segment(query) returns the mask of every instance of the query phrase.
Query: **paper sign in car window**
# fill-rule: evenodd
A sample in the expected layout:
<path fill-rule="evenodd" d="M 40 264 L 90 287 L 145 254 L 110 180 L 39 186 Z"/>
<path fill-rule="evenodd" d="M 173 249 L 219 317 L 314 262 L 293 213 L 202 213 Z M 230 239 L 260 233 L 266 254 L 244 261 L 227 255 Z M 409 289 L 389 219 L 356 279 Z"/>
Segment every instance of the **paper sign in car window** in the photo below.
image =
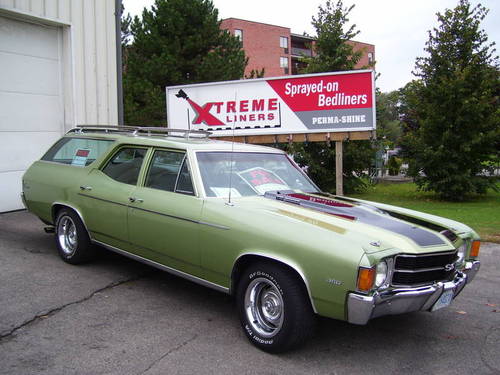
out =
<path fill-rule="evenodd" d="M 77 149 L 74 157 L 71 164 L 73 166 L 77 166 L 82 167 L 86 166 L 86 165 L 90 151 L 89 149 Z"/>
<path fill-rule="evenodd" d="M 278 176 L 273 172 L 269 170 L 262 168 L 255 167 L 238 173 L 239 176 L 246 182 L 256 191 L 260 194 L 263 194 L 268 191 L 281 190 L 286 190 L 290 187 Z"/>

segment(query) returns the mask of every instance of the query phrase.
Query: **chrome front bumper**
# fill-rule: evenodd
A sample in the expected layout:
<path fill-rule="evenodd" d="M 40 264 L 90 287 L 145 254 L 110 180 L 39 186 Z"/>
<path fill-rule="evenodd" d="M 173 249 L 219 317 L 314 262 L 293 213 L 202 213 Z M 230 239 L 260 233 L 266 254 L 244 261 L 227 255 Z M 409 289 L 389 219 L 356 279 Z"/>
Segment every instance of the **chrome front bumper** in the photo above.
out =
<path fill-rule="evenodd" d="M 470 283 L 474 278 L 480 268 L 480 261 L 470 261 L 466 262 L 465 267 L 463 271 L 467 276 L 467 283 Z"/>
<path fill-rule="evenodd" d="M 473 279 L 480 267 L 480 261 L 474 261 L 472 262 L 467 262 L 463 272 L 458 272 L 453 281 L 445 282 L 438 282 L 430 286 L 410 288 L 401 288 L 375 292 L 375 294 L 368 296 L 355 293 L 349 293 L 347 298 L 348 320 L 351 324 L 365 325 L 370 319 L 386 315 L 392 315 L 417 311 L 429 311 L 442 294 L 446 291 L 453 290 L 453 299 L 462 291 L 463 287 Z"/>

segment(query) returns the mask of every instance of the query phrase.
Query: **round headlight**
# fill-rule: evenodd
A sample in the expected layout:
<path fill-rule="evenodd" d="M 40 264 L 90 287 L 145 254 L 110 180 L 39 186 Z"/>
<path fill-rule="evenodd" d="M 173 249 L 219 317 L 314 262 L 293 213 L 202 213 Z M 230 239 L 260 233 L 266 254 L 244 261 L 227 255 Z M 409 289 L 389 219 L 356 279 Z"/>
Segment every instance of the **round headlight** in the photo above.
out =
<path fill-rule="evenodd" d="M 457 253 L 458 258 L 456 262 L 459 263 L 463 262 L 465 258 L 467 246 L 467 244 L 465 241 L 464 244 L 459 247 Z"/>
<path fill-rule="evenodd" d="M 387 264 L 385 261 L 381 261 L 376 267 L 376 271 L 375 286 L 378 287 L 382 286 L 386 280 L 387 276 L 387 273 L 388 269 Z"/>

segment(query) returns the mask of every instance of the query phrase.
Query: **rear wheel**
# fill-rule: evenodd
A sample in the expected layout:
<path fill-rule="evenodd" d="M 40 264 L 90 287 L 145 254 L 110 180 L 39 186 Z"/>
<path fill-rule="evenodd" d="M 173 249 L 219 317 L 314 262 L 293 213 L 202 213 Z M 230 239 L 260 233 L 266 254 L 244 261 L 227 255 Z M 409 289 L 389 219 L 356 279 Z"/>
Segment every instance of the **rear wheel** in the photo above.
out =
<path fill-rule="evenodd" d="M 72 264 L 79 264 L 89 261 L 95 257 L 95 250 L 91 242 L 88 234 L 81 220 L 73 210 L 67 208 L 63 208 L 58 213 L 56 221 L 55 236 L 56 243 L 60 257 L 66 262 Z"/>
<path fill-rule="evenodd" d="M 273 353 L 283 352 L 294 348 L 301 344 L 312 334 L 314 325 L 314 315 L 303 282 L 291 271 L 278 265 L 269 263 L 257 263 L 248 267 L 240 280 L 237 291 L 237 301 L 240 319 L 244 332 L 254 345 L 265 351 Z"/>

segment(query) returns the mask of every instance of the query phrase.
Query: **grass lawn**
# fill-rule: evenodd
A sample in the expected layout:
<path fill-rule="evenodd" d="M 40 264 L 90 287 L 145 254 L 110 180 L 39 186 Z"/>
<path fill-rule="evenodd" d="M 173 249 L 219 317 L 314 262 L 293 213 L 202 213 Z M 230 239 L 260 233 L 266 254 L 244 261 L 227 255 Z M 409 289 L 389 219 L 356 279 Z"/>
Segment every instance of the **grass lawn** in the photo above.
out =
<path fill-rule="evenodd" d="M 478 232 L 481 237 L 482 241 L 496 242 L 500 244 L 500 193 L 491 190 L 484 196 L 477 196 L 466 202 L 448 202 L 440 200 L 434 193 L 424 192 L 418 192 L 414 183 L 379 183 L 361 194 L 351 194 L 352 197 L 385 203 L 403 207 L 441 216 L 455 220 L 466 224 Z"/>

